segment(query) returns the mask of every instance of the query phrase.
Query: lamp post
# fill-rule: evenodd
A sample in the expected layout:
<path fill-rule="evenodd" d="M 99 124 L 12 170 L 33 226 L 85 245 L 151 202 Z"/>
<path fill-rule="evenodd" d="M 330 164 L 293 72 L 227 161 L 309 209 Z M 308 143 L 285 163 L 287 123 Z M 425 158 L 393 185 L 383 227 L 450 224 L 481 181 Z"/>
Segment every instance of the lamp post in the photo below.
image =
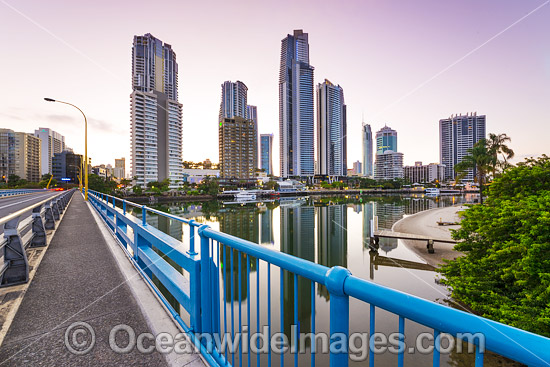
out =
<path fill-rule="evenodd" d="M 52 102 L 56 102 L 66 104 L 71 106 L 79 110 L 82 114 L 84 118 L 85 124 L 85 143 L 84 166 L 85 166 L 84 173 L 84 185 L 85 187 L 84 194 L 86 202 L 88 199 L 88 169 L 87 146 L 87 119 L 84 113 L 81 109 L 74 105 L 70 103 L 53 99 L 51 98 L 44 98 L 45 101 Z"/>

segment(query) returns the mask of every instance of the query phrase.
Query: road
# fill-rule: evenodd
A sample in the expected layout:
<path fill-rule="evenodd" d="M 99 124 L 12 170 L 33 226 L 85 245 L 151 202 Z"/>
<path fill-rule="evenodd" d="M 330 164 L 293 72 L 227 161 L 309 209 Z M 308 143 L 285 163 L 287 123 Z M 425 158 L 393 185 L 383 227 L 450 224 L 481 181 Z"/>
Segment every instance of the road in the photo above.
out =
<path fill-rule="evenodd" d="M 35 203 L 39 202 L 48 198 L 56 195 L 60 193 L 55 191 L 45 191 L 43 192 L 33 193 L 14 197 L 10 197 L 0 198 L 0 219 L 1 219 L 10 214 L 18 211 Z M 3 224 L 0 227 L 0 234 L 3 233 Z"/>

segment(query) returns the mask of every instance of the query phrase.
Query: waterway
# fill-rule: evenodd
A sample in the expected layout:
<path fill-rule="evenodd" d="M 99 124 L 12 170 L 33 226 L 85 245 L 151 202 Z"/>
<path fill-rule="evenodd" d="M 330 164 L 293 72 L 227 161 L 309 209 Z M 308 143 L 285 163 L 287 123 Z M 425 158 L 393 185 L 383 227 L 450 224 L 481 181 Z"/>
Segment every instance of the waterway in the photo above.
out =
<path fill-rule="evenodd" d="M 354 275 L 432 301 L 447 304 L 449 300 L 448 288 L 439 284 L 437 273 L 398 239 L 381 239 L 379 252 L 369 250 L 370 220 L 377 215 L 380 229 L 390 229 L 394 223 L 405 216 L 424 210 L 463 203 L 465 199 L 460 196 L 427 197 L 421 196 L 392 196 L 364 197 L 356 196 L 289 198 L 273 201 L 243 204 L 226 204 L 216 201 L 200 203 L 174 203 L 155 207 L 166 212 L 209 225 L 215 229 L 247 240 L 269 249 L 284 252 L 328 267 L 341 266 L 348 268 Z M 311 281 L 299 277 L 295 283 L 293 275 L 285 272 L 281 278 L 279 268 L 271 265 L 269 284 L 267 264 L 260 261 L 259 270 L 255 259 L 235 256 L 231 263 L 229 252 L 225 253 L 226 266 L 220 252 L 221 265 L 225 270 L 225 283 L 220 276 L 222 302 L 220 306 L 222 333 L 224 329 L 223 314 L 226 307 L 227 329 L 231 331 L 231 308 L 234 316 L 235 331 L 239 330 L 239 314 L 243 325 L 247 325 L 247 264 L 250 269 L 250 297 L 251 309 L 249 330 L 257 331 L 256 299 L 260 301 L 260 326 L 271 320 L 271 334 L 280 331 L 282 315 L 285 334 L 290 338 L 291 326 L 294 322 L 295 293 L 298 295 L 298 333 L 329 332 L 329 293 L 325 287 L 318 285 L 311 292 Z M 421 366 L 432 365 L 433 353 L 422 353 L 416 345 L 418 335 L 432 330 L 406 319 L 405 328 L 406 351 L 404 359 L 406 366 Z M 187 249 L 189 245 L 188 227 L 177 221 L 149 214 L 147 222 L 182 242 Z M 356 300 L 350 300 L 350 333 L 363 333 L 369 330 L 369 305 Z M 398 316 L 377 308 L 375 320 L 376 330 L 388 336 L 398 331 Z M 456 347 L 447 353 L 441 353 L 441 366 L 473 366 L 475 355 L 465 351 L 458 353 Z M 367 365 L 366 354 L 368 346 L 365 340 L 357 338 L 355 355 L 363 360 L 350 362 L 351 366 Z M 375 366 L 397 365 L 397 354 L 386 352 L 375 355 Z M 311 365 L 311 344 L 305 341 L 305 353 L 298 355 L 299 366 Z M 280 364 L 280 354 L 260 355 L 260 365 L 267 365 L 270 358 L 274 366 Z M 487 355 L 485 366 L 502 366 L 502 357 Z M 319 348 L 315 360 L 317 366 L 328 366 L 328 354 L 320 353 Z M 286 365 L 294 365 L 294 356 L 287 353 L 284 357 Z M 256 366 L 257 355 L 251 354 L 251 365 Z M 248 356 L 244 353 L 242 366 L 247 366 Z M 421 346 L 426 347 L 433 343 L 425 339 Z M 311 325 L 313 309 L 315 313 L 315 325 Z M 227 301 L 224 306 L 223 297 L 224 285 Z M 239 365 L 239 356 L 237 352 L 234 365 Z M 172 299 L 175 308 L 180 306 Z"/>

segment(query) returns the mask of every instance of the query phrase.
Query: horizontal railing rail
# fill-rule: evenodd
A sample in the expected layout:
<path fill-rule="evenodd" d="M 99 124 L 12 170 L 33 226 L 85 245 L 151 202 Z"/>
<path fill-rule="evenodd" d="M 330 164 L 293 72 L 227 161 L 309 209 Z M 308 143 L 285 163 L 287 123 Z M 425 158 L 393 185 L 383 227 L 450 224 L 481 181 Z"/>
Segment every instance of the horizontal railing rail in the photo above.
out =
<path fill-rule="evenodd" d="M 44 191 L 43 189 L 0 189 L 0 198 L 5 197 L 14 196 Z"/>
<path fill-rule="evenodd" d="M 306 321 L 312 334 L 316 332 L 315 297 L 321 286 L 328 294 L 329 304 L 330 366 L 348 366 L 349 352 L 331 348 L 339 341 L 333 338 L 337 335 L 349 336 L 350 323 L 350 299 L 367 304 L 364 315 L 353 315 L 353 319 L 369 317 L 369 334 L 372 338 L 376 330 L 375 319 L 377 308 L 397 315 L 396 328 L 399 332 L 399 347 L 404 346 L 406 319 L 433 329 L 434 346 L 439 346 L 443 332 L 459 338 L 466 333 L 484 335 L 484 346 L 479 345 L 480 339 L 462 340 L 475 345 L 475 366 L 482 366 L 486 349 L 530 366 L 550 366 L 550 339 L 389 288 L 351 275 L 350 271 L 341 267 L 330 268 L 247 241 L 213 229 L 206 225 L 152 208 L 90 190 L 90 202 L 122 245 L 131 260 L 167 307 L 174 318 L 190 336 L 210 365 L 243 365 L 245 358 L 249 367 L 255 358 L 257 365 L 271 365 L 275 357 L 269 348 L 267 356 L 255 355 L 239 346 L 235 349 L 220 347 L 214 339 L 223 335 L 247 335 L 250 344 L 250 334 L 242 334 L 244 326 L 249 326 L 248 333 L 258 332 L 266 326 L 270 336 L 274 330 L 289 334 L 288 324 L 298 325 Z M 152 214 L 189 225 L 189 244 L 187 252 L 183 243 L 159 230 L 147 222 Z M 311 300 L 307 306 L 311 311 L 307 321 L 299 313 L 299 294 L 306 294 Z M 441 357 L 438 348 L 434 348 L 432 366 L 439 366 Z M 375 358 L 372 341 L 369 345 L 369 365 L 373 367 Z M 398 367 L 404 364 L 404 348 L 399 348 L 397 359 Z M 309 358 L 313 367 L 316 363 L 316 348 L 312 344 Z M 299 364 L 299 353 L 290 351 L 295 367 Z M 260 268 L 268 282 L 260 287 Z M 195 250 L 195 231 L 200 241 L 199 254 Z M 279 298 L 279 315 L 274 315 L 278 305 L 271 303 Z M 279 357 L 281 366 L 288 360 L 284 354 Z M 272 323 L 272 315 L 278 316 L 279 326 Z M 189 322 L 183 320 L 180 313 L 187 313 Z M 260 318 L 262 304 L 268 307 Z M 128 206 L 133 207 L 132 214 L 126 210 Z M 252 288 L 251 281 L 255 281 L 256 289 Z M 203 338 L 206 334 L 215 338 Z M 278 285 L 279 294 L 275 294 Z"/>
<path fill-rule="evenodd" d="M 0 219 L 0 223 L 3 227 L 4 233 L 2 241 L 0 243 L 0 287 L 15 285 L 27 282 L 29 275 L 29 265 L 25 250 L 29 247 L 42 247 L 47 245 L 46 240 L 46 230 L 51 230 L 55 229 L 55 222 L 59 220 L 61 215 L 68 204 L 74 190 L 63 192 L 40 201 L 8 215 Z"/>

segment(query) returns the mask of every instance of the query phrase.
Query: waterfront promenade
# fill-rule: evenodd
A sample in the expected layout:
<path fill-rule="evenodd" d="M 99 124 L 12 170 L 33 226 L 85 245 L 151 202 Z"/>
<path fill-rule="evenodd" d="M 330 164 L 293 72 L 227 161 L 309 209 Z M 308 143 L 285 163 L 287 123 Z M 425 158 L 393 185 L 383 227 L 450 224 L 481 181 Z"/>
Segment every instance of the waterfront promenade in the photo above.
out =
<path fill-rule="evenodd" d="M 157 333 L 161 331 L 177 332 L 176 326 L 124 256 L 112 238 L 104 236 L 105 230 L 98 227 L 95 216 L 81 194 L 76 193 L 66 211 L 31 283 L 19 286 L 0 289 L 0 303 L 14 302 L 14 298 L 23 297 L 13 320 L 4 320 L 11 323 L 0 347 L 1 366 L 42 365 L 82 366 L 87 365 L 101 366 L 132 365 L 164 366 L 169 365 L 205 366 L 197 353 L 177 356 L 166 356 L 155 351 L 151 353 L 141 353 L 135 348 L 128 353 L 115 353 L 109 345 L 110 330 L 119 323 L 130 326 L 137 335 L 144 332 Z M 66 345 L 65 334 L 69 326 L 76 322 L 85 322 L 91 326 L 95 334 L 95 346 L 87 353 L 78 356 L 70 352 Z M 122 345 L 126 342 L 121 332 L 118 342 Z"/>
<path fill-rule="evenodd" d="M 436 223 L 439 221 L 456 223 L 460 221 L 459 213 L 464 210 L 468 210 L 466 206 L 459 205 L 442 208 L 437 208 L 419 212 L 415 214 L 405 217 L 394 224 L 392 230 L 398 232 L 447 239 L 452 239 L 450 229 L 459 229 L 459 225 L 440 226 Z M 422 258 L 429 264 L 436 267 L 440 265 L 444 259 L 454 259 L 462 254 L 454 249 L 455 244 L 438 242 L 434 245 L 435 253 L 430 254 L 426 249 L 426 241 L 403 240 L 406 246 L 412 249 L 416 254 Z"/>

